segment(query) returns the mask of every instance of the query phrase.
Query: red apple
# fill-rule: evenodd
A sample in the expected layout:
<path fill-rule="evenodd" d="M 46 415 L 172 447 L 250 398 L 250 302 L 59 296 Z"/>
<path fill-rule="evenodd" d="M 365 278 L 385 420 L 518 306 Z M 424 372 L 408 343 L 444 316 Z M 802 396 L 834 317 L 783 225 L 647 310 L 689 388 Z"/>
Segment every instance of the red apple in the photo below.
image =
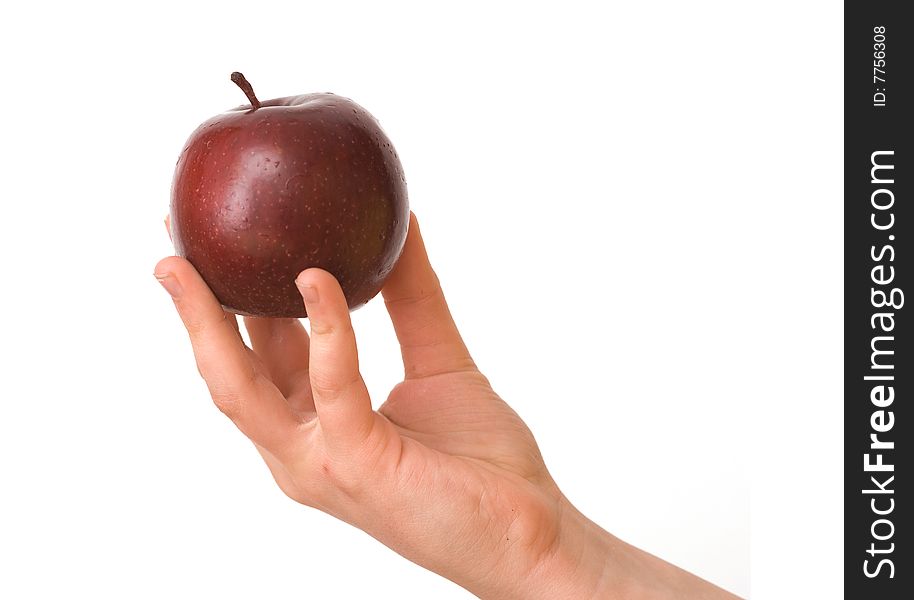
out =
<path fill-rule="evenodd" d="M 309 267 L 321 267 L 336 276 L 352 310 L 376 296 L 398 259 L 406 237 L 409 211 L 405 179 L 396 151 L 374 117 L 352 100 L 324 92 L 259 101 L 241 73 L 232 73 L 232 79 L 245 93 L 251 103 L 220 114 L 201 124 L 189 137 L 176 165 L 171 198 L 171 229 L 176 251 L 192 263 L 226 309 L 239 314 L 274 317 L 306 317 L 302 300 L 293 283 L 298 273 Z"/>

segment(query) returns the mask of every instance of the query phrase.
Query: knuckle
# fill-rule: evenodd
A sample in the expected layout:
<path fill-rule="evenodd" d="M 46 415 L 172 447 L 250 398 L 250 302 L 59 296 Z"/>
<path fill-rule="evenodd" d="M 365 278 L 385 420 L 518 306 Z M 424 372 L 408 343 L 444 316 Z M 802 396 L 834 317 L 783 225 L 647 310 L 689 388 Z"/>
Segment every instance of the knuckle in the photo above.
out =
<path fill-rule="evenodd" d="M 202 337 L 222 322 L 228 320 L 228 317 L 223 311 L 220 318 L 208 317 L 198 314 L 186 314 L 188 310 L 184 308 L 184 324 L 189 334 L 193 338 Z M 237 322 L 234 322 L 234 327 L 237 328 Z M 193 313 L 199 311 L 189 311 Z"/>
<path fill-rule="evenodd" d="M 185 326 L 188 333 L 193 339 L 201 336 L 207 331 L 207 326 L 204 321 L 195 319 L 187 319 L 185 322 Z"/>
<path fill-rule="evenodd" d="M 318 336 L 349 335 L 353 333 L 351 322 L 348 319 L 341 323 L 325 322 L 311 322 L 311 336 Z"/>
<path fill-rule="evenodd" d="M 361 376 L 357 373 L 347 378 L 343 379 L 321 370 L 311 370 L 311 385 L 313 393 L 325 400 L 333 400 L 340 397 L 357 388 L 361 380 Z"/>
<path fill-rule="evenodd" d="M 440 286 L 436 281 L 434 285 L 417 290 L 413 294 L 404 296 L 397 298 L 385 299 L 385 305 L 392 307 L 405 306 L 414 307 L 437 302 L 443 300 L 443 292 Z"/>
<path fill-rule="evenodd" d="M 259 374 L 253 368 L 245 372 L 243 380 L 236 384 L 234 383 L 229 384 L 220 382 L 210 385 L 210 391 L 213 402 L 220 411 L 232 420 L 236 421 L 243 417 L 246 405 L 246 398 L 256 393 L 256 384 Z"/>
<path fill-rule="evenodd" d="M 244 403 L 241 395 L 233 391 L 221 390 L 216 389 L 211 391 L 211 396 L 214 404 L 220 411 L 233 421 L 241 417 L 244 409 Z"/>

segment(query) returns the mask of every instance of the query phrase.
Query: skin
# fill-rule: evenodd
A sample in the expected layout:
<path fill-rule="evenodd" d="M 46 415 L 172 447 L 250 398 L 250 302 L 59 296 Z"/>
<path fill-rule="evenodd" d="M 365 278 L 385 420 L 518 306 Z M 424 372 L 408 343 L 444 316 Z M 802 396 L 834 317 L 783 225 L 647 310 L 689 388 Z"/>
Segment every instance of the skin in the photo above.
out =
<path fill-rule="evenodd" d="M 319 269 L 305 270 L 295 281 L 309 315 L 310 336 L 298 319 L 244 318 L 253 348 L 242 343 L 235 314 L 226 313 L 190 263 L 179 257 L 166 257 L 155 267 L 155 275 L 171 296 L 190 337 L 198 367 L 218 408 L 255 444 L 282 491 L 295 501 L 328 513 L 363 530 L 406 558 L 459 584 L 477 596 L 488 599 L 625 598 L 737 598 L 731 594 L 614 537 L 575 509 L 550 476 L 533 436 L 522 420 L 494 391 L 474 363 L 452 319 L 436 275 L 430 266 L 417 222 L 412 215 L 403 255 L 382 291 L 402 351 L 404 378 L 375 412 L 359 370 L 359 358 L 346 300 L 334 276 Z"/>

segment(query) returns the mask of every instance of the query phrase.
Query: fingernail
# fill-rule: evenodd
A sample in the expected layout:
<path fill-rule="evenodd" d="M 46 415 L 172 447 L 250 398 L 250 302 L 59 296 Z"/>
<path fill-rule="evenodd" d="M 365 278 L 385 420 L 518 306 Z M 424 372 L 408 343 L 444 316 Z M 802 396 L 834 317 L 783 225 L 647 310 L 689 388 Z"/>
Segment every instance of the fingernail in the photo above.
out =
<path fill-rule="evenodd" d="M 163 273 L 165 274 L 154 273 L 155 277 L 167 292 L 174 298 L 179 297 L 182 291 L 181 285 L 171 273 Z"/>
<path fill-rule="evenodd" d="M 319 295 L 315 286 L 307 284 L 303 284 L 296 280 L 296 284 L 306 304 L 316 304 L 319 300 Z"/>

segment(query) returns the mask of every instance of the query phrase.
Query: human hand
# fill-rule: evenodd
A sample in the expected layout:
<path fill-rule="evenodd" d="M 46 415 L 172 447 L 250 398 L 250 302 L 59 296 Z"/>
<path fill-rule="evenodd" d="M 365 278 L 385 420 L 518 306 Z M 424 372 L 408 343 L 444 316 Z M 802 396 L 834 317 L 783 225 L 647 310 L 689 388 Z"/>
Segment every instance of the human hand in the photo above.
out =
<path fill-rule="evenodd" d="M 470 356 L 453 321 L 437 279 L 429 263 L 415 217 L 411 218 L 405 249 L 382 293 L 400 344 L 405 376 L 375 412 L 359 370 L 359 359 L 347 304 L 337 281 L 326 271 L 309 268 L 296 279 L 310 321 L 310 337 L 298 319 L 244 318 L 253 348 L 242 343 L 235 315 L 225 312 L 194 268 L 184 258 L 166 257 L 155 268 L 156 276 L 170 294 L 192 342 L 197 364 L 215 403 L 256 446 L 281 489 L 293 500 L 325 511 L 365 531 L 405 557 L 448 578 L 483 598 L 733 597 L 719 589 L 615 538 L 582 516 L 561 493 L 546 468 L 532 434 L 515 412 L 495 393 Z"/>

